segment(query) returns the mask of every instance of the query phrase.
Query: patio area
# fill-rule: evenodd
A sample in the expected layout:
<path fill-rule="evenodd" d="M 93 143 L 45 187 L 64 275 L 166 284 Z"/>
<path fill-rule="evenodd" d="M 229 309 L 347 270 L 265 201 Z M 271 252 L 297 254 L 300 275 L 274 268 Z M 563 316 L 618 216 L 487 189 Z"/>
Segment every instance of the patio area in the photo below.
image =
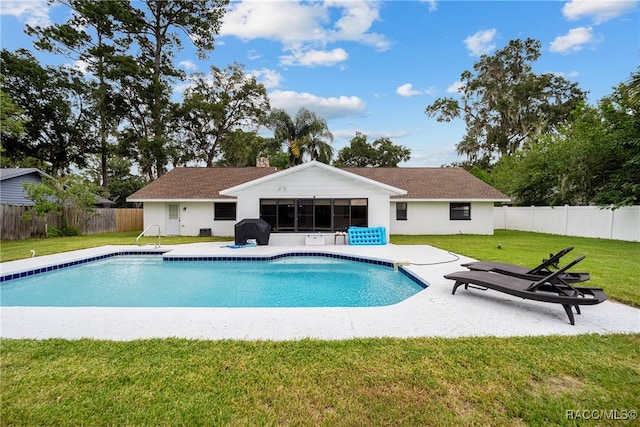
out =
<path fill-rule="evenodd" d="M 205 256 L 232 256 L 236 257 L 267 256 L 291 252 L 322 252 L 407 263 L 406 268 L 430 284 L 428 288 L 398 304 L 384 307 L 358 308 L 199 308 L 0 307 L 0 336 L 7 338 L 45 338 L 125 340 L 176 337 L 194 339 L 289 340 L 312 338 L 328 340 L 373 337 L 436 337 L 557 335 L 628 333 L 640 333 L 640 310 L 611 301 L 593 306 L 582 306 L 582 315 L 576 315 L 576 326 L 570 325 L 562 306 L 520 299 L 492 291 L 459 289 L 455 296 L 450 294 L 454 282 L 443 278 L 445 274 L 464 269 L 460 265 L 472 259 L 424 245 L 407 246 L 401 245 L 361 246 L 337 245 L 315 246 L 262 246 L 233 249 L 225 246 L 234 244 L 214 242 L 161 247 L 107 246 L 4 263 L 0 265 L 0 274 L 5 275 L 121 251 L 155 250 L 166 251 L 165 256 L 186 257 Z"/>

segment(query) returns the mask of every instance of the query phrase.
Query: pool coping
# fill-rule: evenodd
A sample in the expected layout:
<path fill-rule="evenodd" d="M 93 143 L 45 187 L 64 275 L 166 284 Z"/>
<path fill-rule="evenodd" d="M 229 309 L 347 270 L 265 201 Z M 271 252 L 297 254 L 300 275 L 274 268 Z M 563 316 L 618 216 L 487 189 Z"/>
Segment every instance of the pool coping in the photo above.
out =
<path fill-rule="evenodd" d="M 428 283 L 429 287 L 400 303 L 382 307 L 271 308 L 194 308 L 172 307 L 164 308 L 56 307 L 0 307 L 0 336 L 7 338 L 47 338 L 125 340 L 177 337 L 199 339 L 293 340 L 309 338 L 326 339 L 344 339 L 374 337 L 438 337 L 560 335 L 626 333 L 640 333 L 640 310 L 611 301 L 582 309 L 583 314 L 576 317 L 576 326 L 570 325 L 561 306 L 525 300 L 490 291 L 469 290 L 451 295 L 452 282 L 443 278 L 445 274 L 464 269 L 461 265 L 472 259 L 425 245 L 401 245 L 351 246 L 347 245 L 307 246 L 262 246 L 238 249 L 230 248 L 219 242 L 167 246 L 152 249 L 133 246 L 107 246 L 33 258 L 0 264 L 0 275 L 16 274 L 95 257 L 104 257 L 114 253 L 163 253 L 164 258 L 231 257 L 254 258 L 282 255 L 289 252 L 334 254 L 394 263 L 411 263 L 400 268 Z"/>

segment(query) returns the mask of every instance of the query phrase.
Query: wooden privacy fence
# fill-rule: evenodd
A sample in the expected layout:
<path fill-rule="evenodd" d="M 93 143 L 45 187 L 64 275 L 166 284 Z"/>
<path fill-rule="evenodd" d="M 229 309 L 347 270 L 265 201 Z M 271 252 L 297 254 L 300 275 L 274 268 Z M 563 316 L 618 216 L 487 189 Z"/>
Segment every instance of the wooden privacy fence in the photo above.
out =
<path fill-rule="evenodd" d="M 143 209 L 124 209 L 98 208 L 94 214 L 85 214 L 80 229 L 80 234 L 96 234 L 112 232 L 135 231 L 142 231 L 143 225 Z M 0 205 L 1 233 L 1 240 L 21 240 L 29 238 L 46 237 L 45 221 L 41 218 L 34 215 L 32 221 L 24 221 L 22 217 L 28 208 L 23 206 Z M 59 218 L 54 214 L 47 214 L 47 224 L 59 227 Z"/>

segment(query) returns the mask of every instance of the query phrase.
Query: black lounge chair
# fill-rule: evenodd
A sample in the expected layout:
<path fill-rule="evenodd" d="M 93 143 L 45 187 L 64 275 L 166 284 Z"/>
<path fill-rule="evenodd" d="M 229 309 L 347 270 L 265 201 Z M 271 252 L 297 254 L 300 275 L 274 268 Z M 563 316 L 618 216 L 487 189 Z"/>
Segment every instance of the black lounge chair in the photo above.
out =
<path fill-rule="evenodd" d="M 575 287 L 566 283 L 558 283 L 556 279 L 568 269 L 582 260 L 586 256 L 582 255 L 564 267 L 535 282 L 525 279 L 494 272 L 478 271 L 462 271 L 446 275 L 443 277 L 455 281 L 452 292 L 454 294 L 459 286 L 464 285 L 466 290 L 471 285 L 480 286 L 482 290 L 491 289 L 525 299 L 561 304 L 569 318 L 571 325 L 575 324 L 572 307 L 575 307 L 577 314 L 580 314 L 580 305 L 594 305 L 605 301 L 608 297 L 601 288 Z"/>
<path fill-rule="evenodd" d="M 560 259 L 574 248 L 568 247 L 555 254 L 550 254 L 550 258 L 545 260 L 539 265 L 531 269 L 527 267 L 511 264 L 499 262 L 486 262 L 480 261 L 463 264 L 461 265 L 473 271 L 492 271 L 503 274 L 530 280 L 538 280 L 554 272 L 551 267 L 558 269 L 558 264 Z M 590 279 L 589 273 L 566 272 L 558 276 L 558 282 L 577 283 L 586 281 Z"/>

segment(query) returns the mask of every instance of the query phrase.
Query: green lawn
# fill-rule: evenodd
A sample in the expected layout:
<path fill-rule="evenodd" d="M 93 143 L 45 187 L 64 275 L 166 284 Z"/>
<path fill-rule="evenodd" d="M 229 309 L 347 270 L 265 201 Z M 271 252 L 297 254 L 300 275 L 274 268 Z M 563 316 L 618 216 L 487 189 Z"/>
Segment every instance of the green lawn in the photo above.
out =
<path fill-rule="evenodd" d="M 138 236 L 141 232 L 124 232 L 120 233 L 111 233 L 91 235 L 49 238 L 30 239 L 18 241 L 4 241 L 0 242 L 0 262 L 4 262 L 27 258 L 31 256 L 31 250 L 35 250 L 37 256 L 47 255 L 57 253 L 102 246 L 107 245 L 135 245 Z M 233 237 L 161 237 L 161 245 L 167 245 L 213 241 L 233 241 Z M 146 236 L 140 239 L 140 244 L 145 245 L 155 244 L 158 240 L 158 236 L 152 237 Z"/>
<path fill-rule="evenodd" d="M 203 341 L 178 339 L 119 342 L 88 340 L 0 340 L 0 425 L 231 425 L 235 426 L 280 425 L 366 426 L 371 425 L 478 425 L 497 426 L 534 425 L 637 425 L 637 412 L 640 408 L 640 334 L 493 338 L 362 339 L 339 341 L 304 340 L 291 342 Z M 536 265 L 544 255 L 570 245 L 576 248 L 568 258 L 584 253 L 588 256 L 578 267 L 591 273 L 593 286 L 602 286 L 614 298 L 640 307 L 639 243 L 555 236 L 499 230 L 495 236 L 392 236 L 392 244 L 428 244 L 480 259 Z M 34 247 L 39 255 L 108 244 L 133 244 L 138 233 L 134 233 L 1 243 L 1 260 L 25 258 Z M 206 238 L 163 238 L 162 245 L 211 240 Z M 597 419 L 567 420 L 575 414 Z"/>
<path fill-rule="evenodd" d="M 585 259 L 574 267 L 572 271 L 585 271 L 590 273 L 591 279 L 587 285 L 604 288 L 610 298 L 640 308 L 640 242 L 636 242 L 563 236 L 515 231 L 497 230 L 493 236 L 461 235 L 427 236 L 414 236 L 396 235 L 391 237 L 391 242 L 398 245 L 415 244 L 427 244 L 480 260 L 508 262 L 532 267 L 538 265 L 551 252 L 556 252 L 565 247 L 573 246 L 574 250 L 565 256 L 561 263 L 567 263 L 582 254 L 586 255 Z"/>
<path fill-rule="evenodd" d="M 640 335 L 574 336 L 575 337 L 375 339 L 336 341 L 305 340 L 292 342 L 202 341 L 172 339 L 125 342 L 45 340 L 2 340 L 1 424 L 27 426 L 45 425 L 192 426 L 261 426 L 265 425 L 388 426 L 463 426 L 574 425 L 567 418 L 567 411 L 619 411 L 630 411 L 640 409 Z M 635 425 L 632 420 L 600 420 L 583 425 Z M 595 412 L 603 417 L 611 412 Z"/>

